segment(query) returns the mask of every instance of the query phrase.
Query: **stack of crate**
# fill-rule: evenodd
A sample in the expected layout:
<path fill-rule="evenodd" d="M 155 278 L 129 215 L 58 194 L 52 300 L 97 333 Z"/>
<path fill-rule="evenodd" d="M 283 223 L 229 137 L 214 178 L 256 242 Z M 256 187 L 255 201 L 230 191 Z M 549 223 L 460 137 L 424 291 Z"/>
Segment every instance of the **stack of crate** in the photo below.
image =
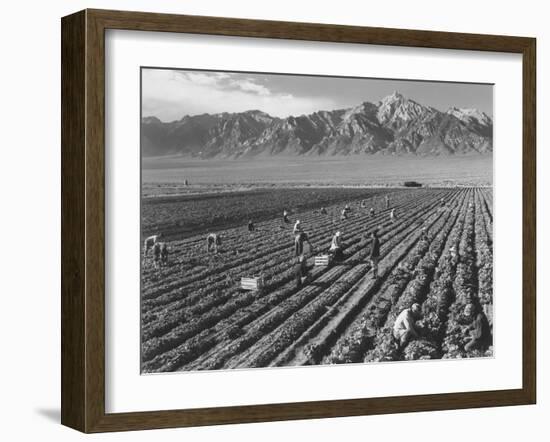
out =
<path fill-rule="evenodd" d="M 314 265 L 317 266 L 328 266 L 330 265 L 332 260 L 332 256 L 327 254 L 323 255 L 321 255 L 315 256 L 314 261 Z"/>
<path fill-rule="evenodd" d="M 241 280 L 241 288 L 244 290 L 259 291 L 263 288 L 264 284 L 264 280 L 263 277 L 259 276 L 255 276 L 253 277 L 242 277 Z"/>

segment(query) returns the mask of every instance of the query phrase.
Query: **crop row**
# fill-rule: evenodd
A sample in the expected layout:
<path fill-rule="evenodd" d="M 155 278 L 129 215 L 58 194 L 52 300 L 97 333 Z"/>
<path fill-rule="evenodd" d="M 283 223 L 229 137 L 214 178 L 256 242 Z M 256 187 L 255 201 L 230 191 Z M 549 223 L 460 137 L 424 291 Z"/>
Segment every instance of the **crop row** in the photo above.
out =
<path fill-rule="evenodd" d="M 142 208 L 143 235 L 147 235 L 156 232 L 179 236 L 191 234 L 199 230 L 214 228 L 228 225 L 235 222 L 242 222 L 242 218 L 251 218 L 256 221 L 273 217 L 282 212 L 284 208 L 298 211 L 311 209 L 344 201 L 368 197 L 386 192 L 384 189 L 332 188 L 281 188 L 277 189 L 264 188 L 247 191 L 218 193 L 194 195 L 145 198 Z"/>
<path fill-rule="evenodd" d="M 207 318 L 204 318 L 214 314 L 218 318 L 214 321 L 220 321 L 236 311 L 239 308 L 228 308 L 224 313 L 220 312 L 212 311 L 195 321 L 194 326 L 191 324 L 185 324 L 183 329 L 177 330 L 173 336 L 175 338 L 175 342 L 180 342 L 185 343 L 184 348 L 175 348 L 174 353 L 178 355 L 179 359 L 182 363 L 187 359 L 192 361 L 192 355 L 197 353 L 197 347 L 201 347 L 208 346 L 209 341 L 213 346 L 217 341 L 215 337 L 206 342 L 200 334 L 205 331 Z M 285 286 L 271 294 L 256 301 L 255 304 L 261 304 L 269 306 L 273 304 L 277 305 L 281 301 L 287 300 L 286 303 L 296 303 L 296 296 L 293 296 L 292 299 L 286 299 L 292 294 L 292 289 L 289 290 L 288 283 Z M 342 273 L 343 266 L 339 266 L 328 271 L 321 279 L 330 283 Z M 313 285 L 310 287 L 305 288 L 311 290 L 302 290 L 304 296 L 309 292 L 313 292 L 309 297 L 309 301 L 313 295 L 323 290 L 323 281 L 320 281 L 322 285 L 318 286 Z M 239 320 L 231 321 L 233 325 L 233 333 L 237 333 L 237 329 L 241 329 L 239 324 L 250 322 L 250 318 L 247 318 L 245 314 L 243 319 L 241 316 L 241 323 Z M 185 341 L 198 331 L 202 331 L 192 342 L 185 342 Z M 190 334 L 184 332 L 184 329 L 189 327 L 190 325 L 195 331 Z M 261 307 L 258 312 L 255 308 L 251 315 L 254 316 L 264 311 Z M 275 313 L 279 312 L 281 315 L 281 306 L 278 306 Z M 170 357 L 162 359 L 171 361 Z M 187 358 L 185 355 L 186 353 L 190 355 Z M 233 303 L 237 300 L 233 300 L 229 303 Z M 353 255 L 350 259 L 354 259 Z M 306 302 L 308 299 L 306 295 Z M 315 283 L 318 282 L 314 279 Z M 242 295 L 246 297 L 248 295 Z"/>
<path fill-rule="evenodd" d="M 400 297 L 415 274 L 415 270 L 421 259 L 429 249 L 427 241 L 420 241 L 415 251 L 398 265 L 390 274 L 381 290 L 369 303 L 367 307 L 355 320 L 337 342 L 328 356 L 324 358 L 324 363 L 335 363 L 362 362 L 366 351 L 373 348 L 377 332 L 383 327 L 392 306 L 396 304 Z M 460 212 L 461 203 L 466 199 L 463 192 L 456 205 L 445 219 L 444 228 L 440 232 L 436 241 L 457 229 L 456 224 L 457 217 Z M 430 231 L 429 238 L 434 237 Z"/>
<path fill-rule="evenodd" d="M 291 270 L 293 262 L 287 254 L 281 252 L 289 246 L 283 246 L 283 248 L 275 247 L 265 250 L 257 251 L 255 255 L 260 255 L 259 259 L 252 259 L 245 264 L 234 263 L 237 265 L 222 273 L 221 279 L 212 280 L 211 277 L 207 282 L 206 287 L 190 287 L 190 294 L 184 298 L 174 298 L 167 301 L 175 301 L 170 304 L 159 310 L 147 305 L 147 312 L 143 315 L 144 325 L 152 319 L 167 321 L 166 314 L 175 315 L 181 308 L 191 306 L 199 299 L 205 306 L 208 302 L 206 298 L 214 296 L 216 303 L 220 303 L 220 299 L 236 293 L 235 276 L 251 273 L 262 273 L 267 276 L 268 289 L 276 287 L 286 278 L 291 276 L 283 274 Z M 389 221 L 383 222 L 382 220 L 387 218 L 385 214 L 374 218 L 368 218 L 364 223 L 361 218 L 347 224 L 344 230 L 346 237 L 352 237 L 347 241 L 348 247 L 356 243 L 365 229 L 369 229 L 375 226 L 383 228 L 391 223 Z M 322 249 L 329 246 L 330 239 L 329 230 L 332 226 L 323 225 L 322 229 L 314 229 L 310 237 L 315 248 Z M 404 211 L 408 206 L 403 206 Z M 271 274 L 275 277 L 270 278 Z"/>
<path fill-rule="evenodd" d="M 433 281 L 430 285 L 430 289 L 422 306 L 423 318 L 415 325 L 422 338 L 410 342 L 403 351 L 403 359 L 426 359 L 442 357 L 441 345 L 446 329 L 446 323 L 450 305 L 454 302 L 455 297 L 453 285 L 458 261 L 458 255 L 450 251 L 458 250 L 466 217 L 466 212 L 469 202 L 466 198 L 463 205 L 460 209 L 460 219 L 450 233 L 447 239 L 444 251 L 437 266 Z"/>
<path fill-rule="evenodd" d="M 476 246 L 478 242 L 476 235 L 476 208 L 475 204 L 470 204 L 467 211 L 463 234 L 459 246 L 459 260 L 453 284 L 455 300 L 450 309 L 445 337 L 441 348 L 445 353 L 443 358 L 453 358 L 478 355 L 478 351 L 468 352 L 464 349 L 472 323 L 472 318 L 464 313 L 467 305 L 473 304 L 480 308 L 478 296 L 478 270 L 476 265 L 477 259 Z"/>
<path fill-rule="evenodd" d="M 353 318 L 361 317 L 361 313 L 366 303 L 376 294 L 385 290 L 392 274 L 398 269 L 402 269 L 418 261 L 428 249 L 427 245 L 432 237 L 445 229 L 450 213 L 438 210 L 425 220 L 422 227 L 426 228 L 427 238 L 423 237 L 421 229 L 417 228 L 411 235 L 391 252 L 381 264 L 380 278 L 376 280 L 369 277 L 365 277 L 324 314 L 304 333 L 272 362 L 272 365 L 293 365 L 316 364 L 325 359 L 325 355 L 332 352 L 339 353 L 338 349 L 342 342 L 349 342 L 350 334 L 345 331 L 350 329 L 349 324 L 355 322 Z M 457 194 L 450 199 L 448 203 L 452 204 Z"/>
<path fill-rule="evenodd" d="M 248 328 L 246 337 L 231 345 L 227 353 L 233 357 L 225 363 L 224 357 L 216 356 L 216 362 L 214 366 L 220 367 L 223 361 L 227 367 L 238 366 L 262 366 L 271 355 L 276 341 L 283 345 L 293 335 L 299 332 L 310 321 L 314 320 L 317 314 L 322 312 L 336 301 L 368 272 L 370 266 L 362 262 L 367 255 L 368 249 L 364 247 L 357 253 L 361 256 L 353 256 L 347 259 L 355 262 L 348 271 L 347 265 L 339 266 L 331 270 L 330 280 L 327 280 L 328 274 L 313 283 L 288 300 L 286 304 L 273 311 L 265 318 L 252 328 Z M 399 233 L 394 231 L 383 237 L 382 257 L 386 255 L 407 238 L 424 216 L 419 216 L 423 209 L 434 208 L 433 204 L 427 207 L 421 208 L 419 212 L 411 214 L 407 221 L 403 219 L 404 228 Z M 246 352 L 240 356 L 232 356 L 246 348 Z M 293 329 L 292 324 L 301 324 Z M 301 317 L 307 320 L 297 320 Z M 257 342 L 251 347 L 251 342 Z"/>
<path fill-rule="evenodd" d="M 415 270 L 415 276 L 408 284 L 402 295 L 399 298 L 392 306 L 391 310 L 387 317 L 385 325 L 376 333 L 373 344 L 374 348 L 368 352 L 365 357 L 365 362 L 397 360 L 400 356 L 398 347 L 393 337 L 393 326 L 398 314 L 415 303 L 422 304 L 429 294 L 430 284 L 435 274 L 437 266 L 446 246 L 449 233 L 448 230 L 441 235 L 435 238 L 430 245 L 430 251 L 420 261 Z M 436 349 L 430 346 L 425 346 L 422 350 L 422 355 L 415 354 L 408 346 L 402 356 L 406 359 L 410 359 L 414 357 L 421 358 L 432 358 L 437 356 Z M 468 191 L 467 199 L 471 198 L 471 191 Z M 417 351 L 420 349 L 414 348 L 413 350 Z"/>
<path fill-rule="evenodd" d="M 284 241 L 284 237 L 288 235 L 293 225 L 283 225 L 280 218 L 276 218 L 256 226 L 259 231 L 251 233 L 246 231 L 246 226 L 228 229 L 222 232 L 223 242 L 222 250 L 227 252 L 231 249 L 232 253 L 222 253 L 215 255 L 206 252 L 204 235 L 200 235 L 191 247 L 186 243 L 181 247 L 176 241 L 169 244 L 175 258 L 169 268 L 158 271 L 149 263 L 145 263 L 143 270 L 143 299 L 158 297 L 168 290 L 180 288 L 191 282 L 202 281 L 209 276 L 217 274 L 224 270 L 224 261 L 225 257 L 230 265 L 237 261 L 241 263 L 260 253 L 264 249 L 273 248 L 273 244 L 278 244 L 283 239 L 283 246 L 277 247 L 280 251 L 288 241 Z M 325 226 L 334 226 L 339 218 L 339 207 L 331 206 L 327 215 L 323 215 L 317 210 L 295 214 L 294 220 L 299 217 L 304 225 L 318 224 L 322 220 Z M 402 191 L 390 195 L 394 205 L 407 200 L 406 196 L 410 192 Z M 369 205 L 377 206 L 377 213 L 382 207 L 382 198 L 370 197 Z M 159 288 L 158 280 L 163 282 Z M 171 283 L 171 275 L 174 281 Z"/>
<path fill-rule="evenodd" d="M 168 330 L 173 323 L 181 320 L 180 309 L 193 306 L 196 302 L 200 303 L 195 310 L 189 309 L 188 314 L 197 315 L 210 308 L 220 304 L 239 292 L 234 282 L 234 275 L 245 274 L 245 271 L 268 274 L 266 291 L 272 290 L 292 279 L 292 273 L 293 261 L 278 250 L 269 253 L 269 259 L 251 261 L 256 267 L 252 270 L 238 266 L 232 268 L 226 275 L 226 279 L 221 282 L 213 281 L 204 289 L 196 289 L 188 296 L 171 304 L 160 311 L 149 308 L 148 312 L 144 316 L 144 339 L 153 336 L 147 331 L 156 325 L 148 324 L 147 317 L 153 316 L 156 322 L 163 322 L 159 329 Z M 344 232 L 349 239 L 347 243 L 348 247 L 356 245 L 365 229 L 369 229 L 377 225 L 382 228 L 390 224 L 389 221 L 383 223 L 381 218 L 368 218 L 364 223 L 360 218 L 347 226 Z M 317 248 L 329 247 L 330 237 L 325 230 L 314 233 L 311 237 L 313 245 Z M 155 330 L 155 335 L 162 334 Z M 274 276 L 269 278 L 270 274 Z"/>
<path fill-rule="evenodd" d="M 226 263 L 214 262 L 208 272 L 203 272 L 191 280 L 187 277 L 181 277 L 163 285 L 156 292 L 153 299 L 147 299 L 153 296 L 145 290 L 144 297 L 144 306 L 149 312 L 154 311 L 154 306 L 167 304 L 171 301 L 181 299 L 181 291 L 185 288 L 187 293 L 194 292 L 206 285 L 213 290 L 215 282 L 230 282 L 240 275 L 254 272 L 255 268 L 268 261 L 274 256 L 287 260 L 293 249 L 293 236 L 290 227 L 283 231 L 275 226 L 275 234 L 269 235 L 266 228 L 251 237 L 239 231 L 238 236 L 240 244 L 245 243 L 247 248 L 241 251 L 242 258 L 233 257 Z M 317 215 L 317 219 L 312 219 L 306 216 L 302 223 L 305 227 L 313 226 L 312 230 L 308 229 L 308 233 L 312 242 L 316 242 L 318 238 L 329 242 L 331 237 L 327 237 L 327 232 L 335 229 L 339 226 L 348 228 L 357 223 L 353 217 L 349 222 L 336 224 L 326 215 Z M 376 217 L 367 221 L 380 221 L 387 218 L 386 213 L 381 213 Z M 238 245 L 226 244 L 227 250 Z M 215 258 L 218 255 L 209 255 Z M 288 253 L 285 257 L 284 250 Z"/>

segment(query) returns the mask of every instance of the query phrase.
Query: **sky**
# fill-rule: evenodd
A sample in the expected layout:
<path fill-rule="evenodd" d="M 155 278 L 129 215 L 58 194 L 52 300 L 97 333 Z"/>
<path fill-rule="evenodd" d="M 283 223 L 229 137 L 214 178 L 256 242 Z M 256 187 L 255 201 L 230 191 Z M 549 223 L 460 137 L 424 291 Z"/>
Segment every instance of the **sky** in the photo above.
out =
<path fill-rule="evenodd" d="M 277 117 L 297 116 L 323 110 L 350 108 L 366 101 L 375 103 L 395 91 L 421 104 L 445 111 L 450 107 L 478 109 L 493 117 L 493 86 L 485 84 L 456 83 L 339 77 L 306 76 L 285 74 L 241 73 L 232 72 L 142 68 L 142 117 L 154 116 L 165 122 L 178 120 L 187 115 L 194 115 L 206 113 L 239 112 L 250 110 L 260 110 Z"/>

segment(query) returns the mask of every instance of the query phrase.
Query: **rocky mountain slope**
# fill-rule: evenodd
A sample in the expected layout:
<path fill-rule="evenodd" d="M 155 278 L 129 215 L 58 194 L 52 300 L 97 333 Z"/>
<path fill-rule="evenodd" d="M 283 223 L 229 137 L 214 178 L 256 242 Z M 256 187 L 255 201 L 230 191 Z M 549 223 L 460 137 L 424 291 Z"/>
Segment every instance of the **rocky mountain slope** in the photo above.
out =
<path fill-rule="evenodd" d="M 491 118 L 484 113 L 474 109 L 460 109 L 453 107 L 445 112 L 424 106 L 395 92 L 376 103 L 365 102 L 353 108 L 329 111 L 322 111 L 295 117 L 277 118 L 257 110 L 238 113 L 205 114 L 185 117 L 178 121 L 165 123 L 154 117 L 143 118 L 141 126 L 142 154 L 146 156 L 157 156 L 177 154 L 203 158 L 230 158 L 283 155 L 309 155 L 314 156 L 364 154 L 413 154 L 427 156 L 446 155 L 487 154 L 493 151 L 493 123 Z"/>

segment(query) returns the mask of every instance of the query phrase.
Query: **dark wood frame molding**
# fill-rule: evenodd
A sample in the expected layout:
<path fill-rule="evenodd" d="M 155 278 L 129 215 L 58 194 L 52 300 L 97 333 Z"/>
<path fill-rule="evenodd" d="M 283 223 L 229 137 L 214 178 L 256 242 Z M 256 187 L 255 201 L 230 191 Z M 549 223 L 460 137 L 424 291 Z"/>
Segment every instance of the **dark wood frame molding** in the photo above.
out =
<path fill-rule="evenodd" d="M 63 424 L 84 432 L 97 432 L 333 417 L 528 404 L 536 402 L 536 94 L 536 40 L 532 38 L 302 23 L 100 10 L 85 10 L 62 18 L 62 205 L 62 338 L 62 399 L 61 420 Z M 104 266 L 105 232 L 105 163 L 105 83 L 105 29 L 153 31 L 301 40 L 517 53 L 523 57 L 523 383 L 521 389 L 293 403 L 109 414 L 105 413 L 105 275 Z"/>

